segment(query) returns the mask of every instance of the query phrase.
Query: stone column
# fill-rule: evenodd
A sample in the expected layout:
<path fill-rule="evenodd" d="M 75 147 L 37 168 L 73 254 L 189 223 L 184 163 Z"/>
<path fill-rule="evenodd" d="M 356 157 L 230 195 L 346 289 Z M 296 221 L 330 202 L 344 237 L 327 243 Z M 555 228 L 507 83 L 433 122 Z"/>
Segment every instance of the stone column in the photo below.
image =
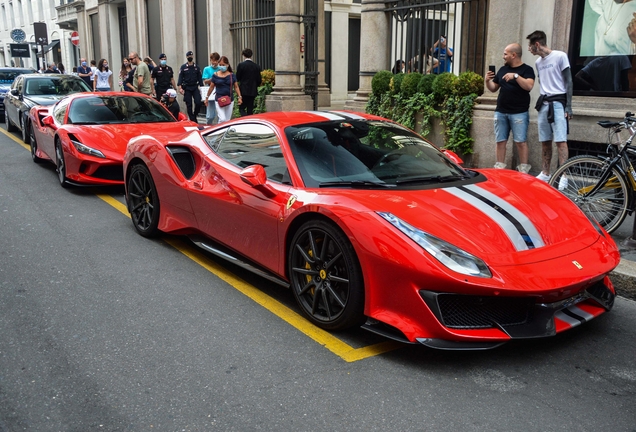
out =
<path fill-rule="evenodd" d="M 325 21 L 324 0 L 318 0 L 317 34 L 319 39 L 318 44 L 318 69 L 319 73 L 318 78 L 318 107 L 329 107 L 331 104 L 331 97 L 329 88 L 325 81 L 326 66 L 325 63 L 326 52 L 325 47 Z"/>
<path fill-rule="evenodd" d="M 347 101 L 345 105 L 345 109 L 356 111 L 364 112 L 368 98 L 372 91 L 371 84 L 372 79 L 376 72 L 383 69 L 390 64 L 389 56 L 390 24 L 390 17 L 389 13 L 383 11 L 385 5 L 374 0 L 362 0 L 361 27 L 360 86 L 353 101 Z"/>
<path fill-rule="evenodd" d="M 266 97 L 266 111 L 279 111 L 312 110 L 313 102 L 310 96 L 305 95 L 300 84 L 300 53 L 299 49 L 300 37 L 300 0 L 276 0 L 275 5 L 275 48 L 276 56 L 275 63 L 276 83 L 272 93 Z"/>

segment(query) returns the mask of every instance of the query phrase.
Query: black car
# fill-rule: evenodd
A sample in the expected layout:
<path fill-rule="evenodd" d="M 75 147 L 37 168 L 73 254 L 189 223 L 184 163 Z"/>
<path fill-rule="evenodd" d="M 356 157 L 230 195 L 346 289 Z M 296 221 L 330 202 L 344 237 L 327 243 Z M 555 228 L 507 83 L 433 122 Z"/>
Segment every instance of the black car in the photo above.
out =
<path fill-rule="evenodd" d="M 39 74 L 27 74 L 18 76 L 14 81 L 9 92 L 5 96 L 4 104 L 5 108 L 5 123 L 8 131 L 21 130 L 23 142 L 29 143 L 30 137 L 28 115 L 31 108 L 37 105 L 52 105 L 69 94 L 81 92 L 91 92 L 92 90 L 83 79 L 73 75 L 57 74 Z"/>
<path fill-rule="evenodd" d="M 30 68 L 0 68 L 0 115 L 4 118 L 4 101 L 5 95 L 10 89 L 12 84 L 17 76 L 24 74 L 35 73 L 36 71 Z"/>

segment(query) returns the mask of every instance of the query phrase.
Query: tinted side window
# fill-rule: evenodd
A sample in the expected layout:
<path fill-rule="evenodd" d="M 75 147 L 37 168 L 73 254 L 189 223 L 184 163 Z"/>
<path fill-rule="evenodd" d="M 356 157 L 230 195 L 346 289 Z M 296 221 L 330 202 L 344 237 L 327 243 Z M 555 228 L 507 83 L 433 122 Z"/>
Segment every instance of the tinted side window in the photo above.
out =
<path fill-rule="evenodd" d="M 59 124 L 63 124 L 66 112 L 68 105 L 68 101 L 66 100 L 61 100 L 55 107 L 53 111 L 53 115 L 55 119 Z"/>
<path fill-rule="evenodd" d="M 274 131 L 267 126 L 258 124 L 243 124 L 230 127 L 225 134 L 217 148 L 217 153 L 225 159 L 241 168 L 256 164 L 264 166 L 268 179 L 282 183 L 289 183 L 287 168 L 281 149 L 279 141 Z"/>

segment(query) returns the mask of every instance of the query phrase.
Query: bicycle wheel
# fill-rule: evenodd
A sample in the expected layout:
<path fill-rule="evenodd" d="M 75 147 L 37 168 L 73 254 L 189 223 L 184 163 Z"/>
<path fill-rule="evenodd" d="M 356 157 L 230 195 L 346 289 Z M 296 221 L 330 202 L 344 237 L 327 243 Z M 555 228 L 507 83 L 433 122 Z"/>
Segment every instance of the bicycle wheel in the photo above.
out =
<path fill-rule="evenodd" d="M 612 172 L 608 180 L 602 186 L 592 193 L 592 189 L 596 186 L 607 167 L 605 159 L 589 156 L 578 156 L 569 159 L 552 174 L 549 184 L 558 189 L 578 206 L 582 211 L 595 220 L 609 233 L 618 228 L 626 217 L 630 191 L 629 183 L 616 168 L 612 168 Z"/>

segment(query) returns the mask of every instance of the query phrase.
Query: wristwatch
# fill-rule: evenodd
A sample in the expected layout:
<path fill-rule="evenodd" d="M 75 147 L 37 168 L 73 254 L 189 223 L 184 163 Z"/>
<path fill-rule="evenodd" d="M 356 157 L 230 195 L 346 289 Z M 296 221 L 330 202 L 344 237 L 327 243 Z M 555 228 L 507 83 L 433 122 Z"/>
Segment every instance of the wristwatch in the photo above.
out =
<path fill-rule="evenodd" d="M 516 72 L 514 75 L 514 79 L 517 79 L 519 76 Z"/>

